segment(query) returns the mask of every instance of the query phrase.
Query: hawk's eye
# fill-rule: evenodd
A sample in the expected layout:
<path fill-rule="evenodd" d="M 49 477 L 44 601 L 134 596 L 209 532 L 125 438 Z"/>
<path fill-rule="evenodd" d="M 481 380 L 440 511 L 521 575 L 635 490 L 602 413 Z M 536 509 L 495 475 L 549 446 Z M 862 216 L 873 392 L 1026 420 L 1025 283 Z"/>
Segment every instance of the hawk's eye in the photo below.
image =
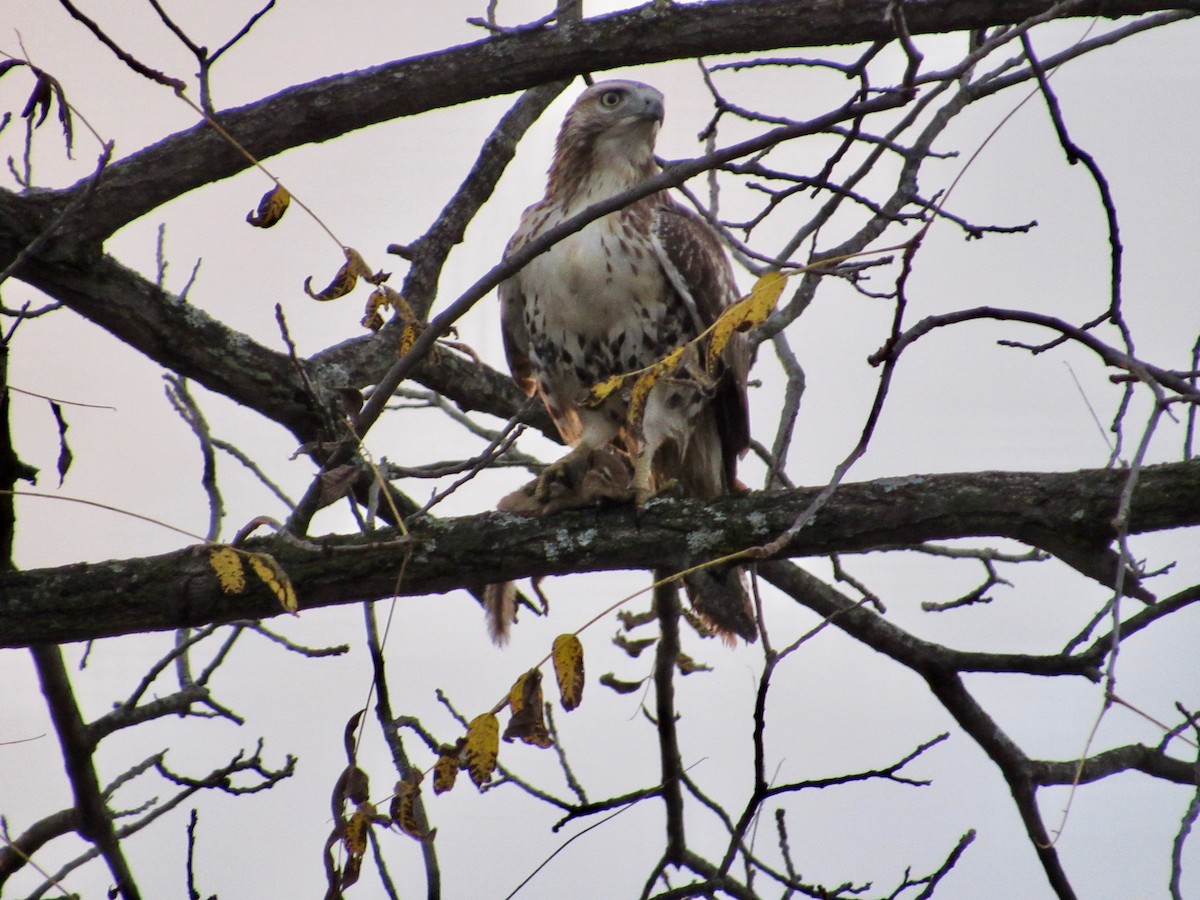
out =
<path fill-rule="evenodd" d="M 616 107 L 621 103 L 622 97 L 622 92 L 615 90 L 610 90 L 602 94 L 599 99 L 601 106 L 608 109 L 612 109 Z"/>

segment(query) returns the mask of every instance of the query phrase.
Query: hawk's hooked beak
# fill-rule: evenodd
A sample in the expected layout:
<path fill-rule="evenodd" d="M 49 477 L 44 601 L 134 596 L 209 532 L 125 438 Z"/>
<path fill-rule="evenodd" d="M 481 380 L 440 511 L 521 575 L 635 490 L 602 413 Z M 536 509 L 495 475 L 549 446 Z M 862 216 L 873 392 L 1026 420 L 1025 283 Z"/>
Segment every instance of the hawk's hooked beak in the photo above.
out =
<path fill-rule="evenodd" d="M 637 117 L 657 122 L 661 124 L 663 122 L 665 113 L 662 98 L 657 96 L 647 96 L 642 98 L 643 108 L 637 113 Z"/>

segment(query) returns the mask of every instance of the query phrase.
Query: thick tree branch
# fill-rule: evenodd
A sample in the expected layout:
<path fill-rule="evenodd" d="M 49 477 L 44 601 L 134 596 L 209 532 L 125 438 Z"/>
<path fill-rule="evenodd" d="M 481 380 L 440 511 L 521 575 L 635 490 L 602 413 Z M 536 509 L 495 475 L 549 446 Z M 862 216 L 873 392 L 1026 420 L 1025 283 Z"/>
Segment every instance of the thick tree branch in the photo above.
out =
<path fill-rule="evenodd" d="M 435 593 L 523 577 L 618 569 L 653 569 L 667 560 L 695 561 L 699 546 L 708 558 L 760 545 L 785 530 L 818 492 L 816 488 L 693 501 L 653 500 L 640 515 L 627 508 L 582 510 L 532 520 L 501 513 L 408 523 L 414 545 L 399 592 L 407 596 Z M 782 550 L 786 556 L 805 556 L 962 537 L 1007 537 L 1051 551 L 1069 546 L 1076 557 L 1107 555 L 1125 472 L 1113 470 L 1087 470 L 1070 473 L 979 473 L 913 476 L 840 486 L 818 517 Z M 253 583 L 245 594 L 222 594 L 201 546 L 160 556 L 0 574 L 0 646 L 21 646 L 278 615 L 281 607 L 266 588 Z M 391 596 L 403 551 L 384 534 L 325 538 L 322 553 L 306 551 L 274 538 L 251 542 L 246 549 L 271 552 L 294 581 L 302 609 Z M 1148 467 L 1142 473 L 1130 516 L 1130 534 L 1200 524 L 1200 461 Z M 983 657 L 976 668 L 991 668 Z"/>
<path fill-rule="evenodd" d="M 893 39 L 889 10 L 893 0 L 856 0 L 835 4 L 814 0 L 782 4 L 774 0 L 730 0 L 726 2 L 678 5 L 652 4 L 559 27 L 497 35 L 478 41 L 357 72 L 326 77 L 218 115 L 219 122 L 260 161 L 300 145 L 324 141 L 379 122 L 512 92 L 593 71 L 670 60 L 789 47 L 815 47 Z M 110 168 L 92 214 L 76 225 L 74 237 L 81 245 L 101 240 L 122 225 L 199 186 L 237 174 L 250 163 L 203 122 L 124 159 Z M 1055 9 L 1059 16 L 1125 16 L 1178 8 L 1180 4 L 1137 0 L 1079 0 L 1054 4 L 1036 0 L 933 0 L 905 6 L 905 20 L 910 34 L 942 33 L 1008 24 Z M 79 186 L 45 199 L 48 207 L 66 202 Z"/>

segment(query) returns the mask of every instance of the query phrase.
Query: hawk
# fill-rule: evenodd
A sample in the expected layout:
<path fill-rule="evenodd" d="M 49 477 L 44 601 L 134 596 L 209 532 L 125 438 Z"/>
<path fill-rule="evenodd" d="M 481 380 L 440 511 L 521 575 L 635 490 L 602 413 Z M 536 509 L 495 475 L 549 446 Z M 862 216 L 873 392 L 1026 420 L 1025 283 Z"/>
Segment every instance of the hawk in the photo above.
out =
<path fill-rule="evenodd" d="M 528 395 L 539 394 L 571 452 L 542 476 L 544 482 L 574 465 L 585 465 L 593 452 L 619 445 L 633 458 L 633 490 L 639 504 L 672 484 L 688 497 L 711 497 L 734 490 L 736 461 L 750 445 L 746 385 L 750 351 L 743 335 L 735 334 L 715 375 L 705 370 L 700 353 L 690 347 L 673 373 L 658 380 L 650 390 L 638 428 L 628 427 L 629 392 L 616 391 L 599 403 L 585 403 L 591 388 L 608 378 L 648 367 L 705 330 L 738 295 L 730 263 L 715 229 L 663 191 L 593 221 L 533 260 L 499 287 L 504 347 L 512 376 Z M 598 83 L 585 90 L 570 108 L 559 131 L 544 199 L 525 210 L 505 256 L 564 220 L 661 172 L 652 152 L 665 110 L 660 91 L 635 81 L 615 80 Z M 754 640 L 757 630 L 740 568 L 705 569 L 684 579 L 693 607 L 720 632 Z"/>

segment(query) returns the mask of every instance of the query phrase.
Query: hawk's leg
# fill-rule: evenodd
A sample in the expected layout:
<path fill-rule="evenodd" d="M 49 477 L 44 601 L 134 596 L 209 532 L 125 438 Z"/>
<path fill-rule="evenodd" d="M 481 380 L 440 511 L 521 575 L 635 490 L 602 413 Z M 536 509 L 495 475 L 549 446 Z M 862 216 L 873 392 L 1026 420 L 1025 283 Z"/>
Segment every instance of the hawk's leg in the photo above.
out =
<path fill-rule="evenodd" d="M 653 455 L 644 451 L 638 455 L 635 465 L 633 485 L 634 497 L 636 505 L 639 509 L 650 499 L 654 497 L 656 493 L 653 487 L 652 478 L 653 478 L 652 465 Z"/>

